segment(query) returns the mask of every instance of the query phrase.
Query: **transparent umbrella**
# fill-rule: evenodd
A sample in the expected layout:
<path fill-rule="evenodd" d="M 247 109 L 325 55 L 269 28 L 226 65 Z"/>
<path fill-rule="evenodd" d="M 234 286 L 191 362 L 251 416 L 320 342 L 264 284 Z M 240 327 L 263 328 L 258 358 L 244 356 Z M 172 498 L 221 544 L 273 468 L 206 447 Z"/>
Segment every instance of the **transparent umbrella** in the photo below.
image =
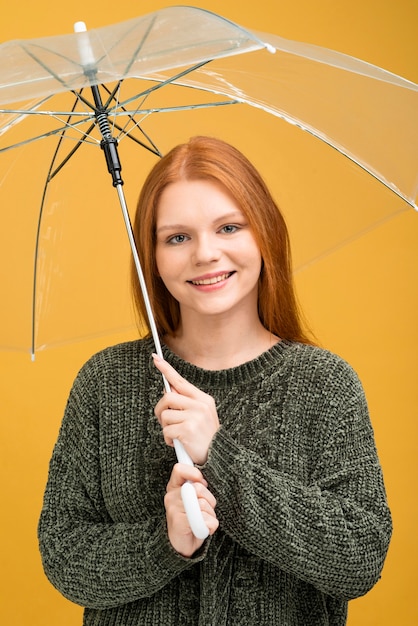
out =
<path fill-rule="evenodd" d="M 123 167 L 138 168 L 127 180 L 137 194 L 140 175 L 173 141 L 173 126 L 178 124 L 189 134 L 207 129 L 200 116 L 206 114 L 212 134 L 219 128 L 235 125 L 239 134 L 249 133 L 256 137 L 267 113 L 309 133 L 347 157 L 416 209 L 418 178 L 418 85 L 376 67 L 336 52 L 283 39 L 275 35 L 252 32 L 204 10 L 188 7 L 172 7 L 132 20 L 96 30 L 46 38 L 5 43 L 0 46 L 0 156 L 1 160 L 4 250 L 11 250 L 2 267 L 7 319 L 0 329 L 0 346 L 10 349 L 30 349 L 32 353 L 45 347 L 123 328 L 131 323 L 130 310 L 116 311 L 109 304 L 110 295 L 101 302 L 99 273 L 103 268 L 109 285 L 122 283 L 114 262 L 117 255 L 130 254 L 121 241 L 118 226 L 97 190 L 109 185 L 93 164 L 95 147 L 103 147 L 121 203 L 125 207 L 119 151 Z M 312 241 L 298 261 L 302 265 L 371 226 L 385 215 L 384 208 L 347 219 L 338 214 L 339 227 L 330 227 L 336 216 L 329 216 L 329 227 Z M 16 215 L 9 207 L 19 189 L 26 212 Z M 24 277 L 9 270 L 23 266 L 14 259 L 14 254 L 29 256 Z M 85 314 L 87 300 L 96 302 L 97 315 L 93 319 Z M 274 158 L 275 145 L 266 137 L 263 148 L 268 158 Z M 84 237 L 92 261 L 78 258 Z M 91 265 L 91 277 L 84 290 L 80 279 Z M 91 215 L 94 220 L 94 233 L 86 227 Z M 93 250 L 96 237 L 103 249 Z M 106 230 L 112 233 L 113 240 L 106 240 Z M 103 204 L 101 217 L 97 203 Z"/>
<path fill-rule="evenodd" d="M 171 7 L 116 25 L 88 31 L 79 23 L 72 34 L 7 43 L 0 45 L 0 157 L 2 212 L 2 283 L 4 308 L 0 336 L 0 346 L 7 349 L 29 349 L 32 354 L 45 347 L 120 329 L 133 323 L 125 294 L 127 273 L 120 270 L 133 253 L 146 301 L 146 288 L 133 239 L 122 176 L 136 195 L 143 175 L 153 161 L 176 142 L 180 126 L 183 134 L 210 133 L 229 138 L 234 128 L 240 143 L 245 134 L 249 146 L 262 142 L 265 159 L 273 159 L 277 148 L 269 131 L 260 131 L 272 121 L 283 121 L 331 147 L 401 198 L 403 206 L 417 208 L 418 132 L 418 86 L 377 67 L 336 52 L 249 30 L 209 12 L 191 7 Z M 328 226 L 306 246 L 297 262 L 306 264 L 386 217 L 385 207 L 371 207 L 370 211 L 326 216 Z M 111 194 L 101 190 L 109 187 L 107 169 L 116 190 L 129 243 L 112 206 Z M 107 167 L 95 168 L 96 147 L 105 153 Z M 150 307 L 147 314 L 158 353 L 160 348 Z M 24 212 L 13 209 L 24 205 Z"/>

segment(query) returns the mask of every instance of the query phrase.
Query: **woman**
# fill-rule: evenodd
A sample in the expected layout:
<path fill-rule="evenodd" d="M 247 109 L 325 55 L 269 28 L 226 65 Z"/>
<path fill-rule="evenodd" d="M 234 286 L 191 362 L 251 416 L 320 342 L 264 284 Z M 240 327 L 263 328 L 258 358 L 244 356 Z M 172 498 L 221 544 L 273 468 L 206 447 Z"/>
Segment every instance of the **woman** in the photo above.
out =
<path fill-rule="evenodd" d="M 391 535 L 391 521 L 362 386 L 352 368 L 337 356 L 312 345 L 302 329 L 293 290 L 288 236 L 283 218 L 258 172 L 238 150 L 216 139 L 197 137 L 171 151 L 151 170 L 140 195 L 134 229 L 158 329 L 162 338 L 164 360 L 154 355 L 151 337 L 109 348 L 92 357 L 76 377 L 52 460 L 38 533 L 45 570 L 52 583 L 69 599 L 85 606 L 85 626 L 190 625 L 214 626 L 267 625 L 344 625 L 348 600 L 366 593 L 379 579 Z M 193 482 L 210 536 L 205 540 L 196 539 L 190 530 L 179 490 L 185 481 Z M 195 467 L 176 463 L 172 439 L 180 440 L 192 459 Z M 135 277 L 134 290 L 139 318 L 144 319 L 144 303 Z M 173 389 L 163 395 L 161 373 Z"/>

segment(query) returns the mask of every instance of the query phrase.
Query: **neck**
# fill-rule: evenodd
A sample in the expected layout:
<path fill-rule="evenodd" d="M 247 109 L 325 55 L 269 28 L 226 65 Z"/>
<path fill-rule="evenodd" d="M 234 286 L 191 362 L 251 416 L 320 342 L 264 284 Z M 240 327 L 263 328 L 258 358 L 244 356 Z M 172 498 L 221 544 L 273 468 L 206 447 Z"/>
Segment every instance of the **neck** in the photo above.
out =
<path fill-rule="evenodd" d="M 226 369 L 240 365 L 255 358 L 267 350 L 280 339 L 263 327 L 258 317 L 254 320 L 230 324 L 221 319 L 207 318 L 191 323 L 184 320 L 175 334 L 164 337 L 165 342 L 172 351 L 185 360 L 203 369 L 212 370 Z"/>

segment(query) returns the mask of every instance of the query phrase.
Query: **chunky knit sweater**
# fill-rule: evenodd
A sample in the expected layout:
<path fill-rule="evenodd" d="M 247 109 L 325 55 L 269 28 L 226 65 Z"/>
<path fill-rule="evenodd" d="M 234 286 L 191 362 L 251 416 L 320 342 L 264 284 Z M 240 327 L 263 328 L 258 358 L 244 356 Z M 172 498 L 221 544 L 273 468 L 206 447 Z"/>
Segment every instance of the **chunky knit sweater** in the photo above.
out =
<path fill-rule="evenodd" d="M 39 526 L 40 547 L 46 574 L 64 596 L 85 607 L 84 624 L 90 626 L 340 626 L 346 623 L 347 601 L 367 592 L 379 578 L 391 534 L 391 520 L 362 386 L 352 368 L 338 357 L 322 349 L 283 341 L 248 363 L 223 371 L 206 371 L 183 361 L 164 347 L 165 357 L 186 379 L 215 398 L 221 426 L 211 443 L 207 463 L 201 468 L 217 501 L 216 511 L 221 526 L 192 558 L 184 558 L 172 548 L 167 535 L 163 498 L 175 458 L 173 449 L 166 446 L 153 410 L 163 391 L 161 376 L 151 362 L 152 342 L 148 339 L 108 348 L 91 358 L 81 370 L 73 386 L 52 460 Z"/>

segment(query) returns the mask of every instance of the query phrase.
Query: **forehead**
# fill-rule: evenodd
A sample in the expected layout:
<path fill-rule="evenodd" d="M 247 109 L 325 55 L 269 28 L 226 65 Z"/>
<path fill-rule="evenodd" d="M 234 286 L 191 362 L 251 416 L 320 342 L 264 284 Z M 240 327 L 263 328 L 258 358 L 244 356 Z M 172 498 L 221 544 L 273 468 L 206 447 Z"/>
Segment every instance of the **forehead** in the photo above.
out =
<path fill-rule="evenodd" d="M 214 181 L 200 180 L 182 180 L 174 183 L 170 183 L 163 191 L 159 199 L 156 216 L 157 224 L 158 225 L 167 220 L 180 219 L 178 218 L 188 219 L 205 218 L 215 220 L 224 213 L 242 213 L 238 204 L 229 191 L 222 185 Z"/>

